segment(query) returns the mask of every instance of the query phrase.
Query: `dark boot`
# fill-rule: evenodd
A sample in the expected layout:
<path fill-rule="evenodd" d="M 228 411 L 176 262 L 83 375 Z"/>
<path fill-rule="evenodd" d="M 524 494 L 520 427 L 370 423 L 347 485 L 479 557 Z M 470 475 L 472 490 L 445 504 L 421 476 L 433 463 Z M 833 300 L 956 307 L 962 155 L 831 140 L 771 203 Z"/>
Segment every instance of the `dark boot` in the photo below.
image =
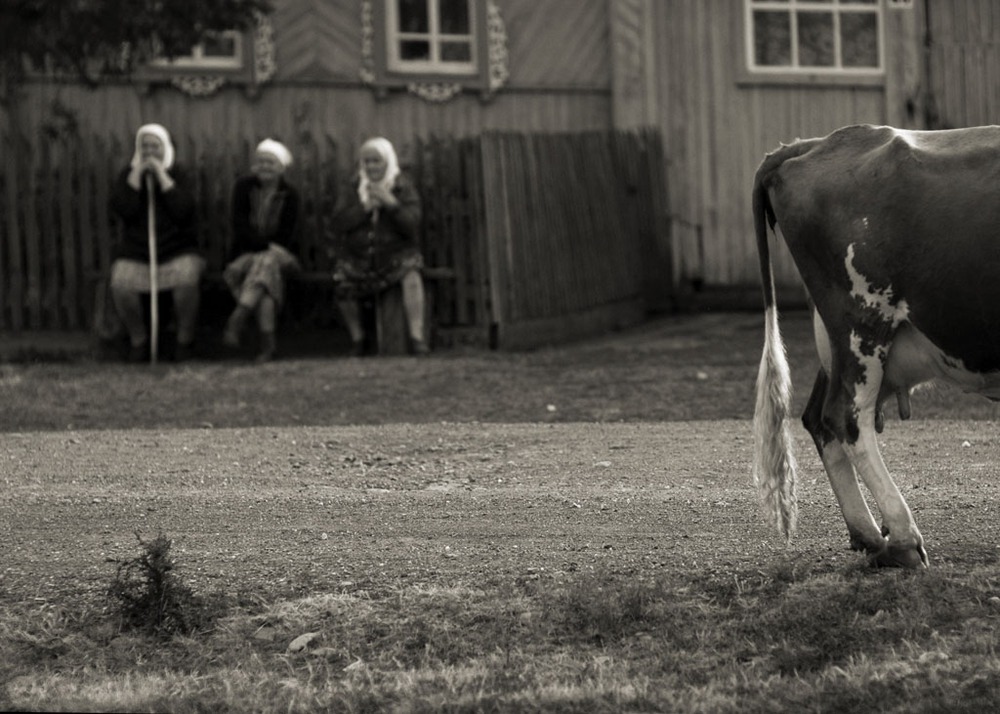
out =
<path fill-rule="evenodd" d="M 228 319 L 223 335 L 223 340 L 224 344 L 230 347 L 239 347 L 240 341 L 240 336 L 244 328 L 245 324 L 251 313 L 249 309 L 240 303 L 233 311 Z"/>
<path fill-rule="evenodd" d="M 174 358 L 174 362 L 184 362 L 189 361 L 195 358 L 195 351 L 193 342 L 191 343 L 183 343 L 177 342 Z"/>
<path fill-rule="evenodd" d="M 426 356 L 430 354 L 430 349 L 426 341 L 414 337 L 411 342 L 412 353 L 417 356 Z"/>
<path fill-rule="evenodd" d="M 128 362 L 135 363 L 150 362 L 150 343 L 148 339 L 136 345 L 130 345 L 129 353 L 127 358 Z"/>
<path fill-rule="evenodd" d="M 276 336 L 274 332 L 260 332 L 260 351 L 255 359 L 259 363 L 273 360 L 276 354 Z"/>

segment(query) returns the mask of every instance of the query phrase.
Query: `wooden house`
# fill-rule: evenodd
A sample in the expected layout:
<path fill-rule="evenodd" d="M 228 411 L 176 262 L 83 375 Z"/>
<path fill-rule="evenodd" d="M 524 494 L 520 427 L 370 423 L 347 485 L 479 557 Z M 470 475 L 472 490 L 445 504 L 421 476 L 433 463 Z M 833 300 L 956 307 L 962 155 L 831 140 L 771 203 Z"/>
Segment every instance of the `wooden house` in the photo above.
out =
<path fill-rule="evenodd" d="M 661 129 L 664 140 L 675 274 L 683 286 L 691 278 L 715 286 L 757 286 L 759 282 L 751 219 L 750 189 L 759 160 L 781 142 L 824 135 L 845 124 L 866 123 L 925 129 L 1000 123 L 1000 1 L 988 0 L 653 0 L 630 5 L 641 9 L 650 40 L 647 121 Z M 774 255 L 777 282 L 797 287 L 799 281 L 783 245 Z"/>
<path fill-rule="evenodd" d="M 62 136 L 128 146 L 136 126 L 157 120 L 175 132 L 182 154 L 224 144 L 245 151 L 264 136 L 280 137 L 303 161 L 349 169 L 358 142 L 374 133 L 392 138 L 406 162 L 417 164 L 429 138 L 461 140 L 492 135 L 590 134 L 643 128 L 662 138 L 662 182 L 636 177 L 650 192 L 643 230 L 653 234 L 639 251 L 642 274 L 622 273 L 626 280 L 643 282 L 645 307 L 668 310 L 687 285 L 756 286 L 758 279 L 750 212 L 750 186 L 759 161 L 780 142 L 825 134 L 840 126 L 859 122 L 922 128 L 993 123 L 1000 110 L 1000 0 L 471 0 L 274 0 L 275 10 L 250 32 L 223 36 L 176 62 L 151 65 L 126 80 L 108 81 L 93 89 L 67 78 L 39 77 L 30 82 L 12 114 L 0 115 L 0 138 L 19 135 L 31 142 Z M 570 185 L 609 166 L 596 159 L 571 162 L 556 179 Z M 777 280 L 788 286 L 798 282 L 787 254 L 777 251 Z M 16 271 L 9 251 L 0 254 L 0 273 Z M 608 259 L 600 253 L 578 282 Z M 499 310 L 496 286 L 484 309 Z M 556 311 L 545 329 L 568 314 Z M 624 220 L 622 231 L 638 230 Z"/>

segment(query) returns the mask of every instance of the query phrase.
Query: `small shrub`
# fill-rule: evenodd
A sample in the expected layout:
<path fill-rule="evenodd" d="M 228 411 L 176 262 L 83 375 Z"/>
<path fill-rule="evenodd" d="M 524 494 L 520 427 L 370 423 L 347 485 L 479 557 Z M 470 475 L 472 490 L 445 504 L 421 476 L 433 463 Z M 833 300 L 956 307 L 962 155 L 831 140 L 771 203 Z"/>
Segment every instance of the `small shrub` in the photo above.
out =
<path fill-rule="evenodd" d="M 136 558 L 118 562 L 116 576 L 109 588 L 109 597 L 116 603 L 121 619 L 121 629 L 168 638 L 176 634 L 188 634 L 206 628 L 213 619 L 213 607 L 180 581 L 176 575 L 174 562 L 170 554 L 172 542 L 162 534 L 150 541 L 145 541 L 136 533 L 142 551 Z"/>

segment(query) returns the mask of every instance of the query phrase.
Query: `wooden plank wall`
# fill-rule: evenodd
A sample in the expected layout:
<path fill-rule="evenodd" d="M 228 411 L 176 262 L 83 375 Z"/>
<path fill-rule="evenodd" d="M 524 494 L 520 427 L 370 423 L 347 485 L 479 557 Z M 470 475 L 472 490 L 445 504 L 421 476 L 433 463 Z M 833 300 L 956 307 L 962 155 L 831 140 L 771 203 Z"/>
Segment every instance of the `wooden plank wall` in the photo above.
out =
<path fill-rule="evenodd" d="M 756 168 L 766 153 L 798 137 L 822 136 L 843 125 L 862 122 L 882 123 L 886 112 L 882 87 L 785 86 L 746 82 L 741 69 L 745 64 L 743 3 L 732 0 L 672 0 L 668 3 L 654 2 L 658 76 L 659 113 L 667 157 L 667 185 L 675 250 L 674 263 L 676 279 L 687 282 L 696 277 L 711 285 L 757 285 L 759 280 L 751 216 L 750 190 Z M 778 283 L 798 285 L 798 276 L 782 244 L 772 254 Z"/>
<path fill-rule="evenodd" d="M 994 0 L 954 0 L 948 3 L 930 2 L 927 6 L 927 23 L 929 38 L 927 53 L 927 69 L 931 91 L 929 107 L 931 128 L 952 128 L 1000 123 L 1000 4 Z"/>
<path fill-rule="evenodd" d="M 681 284 L 697 278 L 711 285 L 756 285 L 759 281 L 751 218 L 750 193 L 754 171 L 766 153 L 794 139 L 824 135 L 841 126 L 857 123 L 882 124 L 905 113 L 902 107 L 887 105 L 888 97 L 905 100 L 883 84 L 857 86 L 816 83 L 778 84 L 751 79 L 744 71 L 745 25 L 742 2 L 731 0 L 673 0 L 669 3 L 654 3 L 659 113 L 667 157 L 667 178 L 675 255 L 675 277 Z M 928 129 L 1000 123 L 1000 4 L 995 0 L 930 1 L 909 9 L 885 8 L 886 52 L 926 59 L 926 66 L 916 70 L 930 75 L 916 84 L 930 88 L 929 97 L 912 97 L 927 102 L 930 116 Z M 898 12 L 925 12 L 930 41 L 926 56 L 898 43 L 921 43 L 924 38 L 900 36 Z M 779 285 L 795 287 L 800 281 L 787 251 L 779 241 L 772 256 Z"/>
<path fill-rule="evenodd" d="M 639 189 L 639 184 L 661 185 L 662 156 L 657 132 L 646 132 L 628 135 L 603 132 L 578 135 L 485 134 L 482 141 L 482 165 L 492 307 L 497 343 L 500 348 L 531 347 L 633 323 L 643 318 L 651 248 L 658 201 Z M 653 147 L 643 152 L 640 144 Z"/>
<path fill-rule="evenodd" d="M 178 135 L 208 136 L 254 143 L 270 135 L 292 146 L 300 135 L 331 135 L 341 147 L 354 147 L 373 134 L 385 135 L 399 146 L 419 137 L 441 136 L 470 137 L 486 131 L 568 132 L 610 129 L 612 121 L 606 0 L 497 0 L 506 26 L 510 76 L 506 84 L 489 102 L 472 93 L 443 102 L 430 102 L 406 92 L 394 92 L 382 99 L 361 80 L 361 13 L 359 0 L 278 0 L 272 19 L 277 70 L 272 80 L 260 86 L 258 96 L 248 97 L 242 88 L 228 86 L 208 97 L 190 97 L 175 87 L 108 82 L 96 89 L 65 81 L 40 81 L 30 84 L 18 102 L 16 124 L 33 142 L 35 129 L 128 140 L 139 125 L 156 120 Z M 0 136 L 11 131 L 0 111 Z"/>
<path fill-rule="evenodd" d="M 384 135 L 401 148 L 415 139 L 436 136 L 469 137 L 488 131 L 591 131 L 611 128 L 610 93 L 605 91 L 502 93 L 486 104 L 476 96 L 464 95 L 443 103 L 432 103 L 407 94 L 394 95 L 380 102 L 368 88 L 283 85 L 268 86 L 255 101 L 247 98 L 240 88 L 224 88 L 214 97 L 195 99 L 167 87 L 145 95 L 131 86 L 109 86 L 94 90 L 71 84 L 40 84 L 31 84 L 17 108 L 20 127 L 26 139 L 35 142 L 51 130 L 79 137 L 100 136 L 129 143 L 139 125 L 156 121 L 178 136 L 211 137 L 215 140 L 257 142 L 269 135 L 285 142 L 298 157 L 298 137 L 328 135 L 348 151 L 373 135 Z M 73 121 L 66 127 L 60 117 L 70 115 Z"/>
<path fill-rule="evenodd" d="M 424 202 L 422 247 L 428 266 L 449 269 L 450 278 L 436 282 L 434 323 L 445 330 L 464 331 L 471 342 L 487 343 L 493 327 L 502 324 L 505 338 L 494 346 L 521 347 L 587 333 L 643 318 L 644 291 L 670 272 L 669 264 L 656 264 L 652 247 L 662 243 L 662 146 L 656 131 L 638 133 L 530 134 L 493 133 L 480 138 L 440 138 L 416 141 L 404 169 L 412 172 Z M 0 190 L 0 330 L 87 329 L 94 317 L 95 284 L 108 274 L 118 229 L 108 207 L 109 188 L 131 153 L 131 146 L 97 137 L 82 141 L 52 140 L 40 151 L 27 142 L 3 144 Z M 233 180 L 246 169 L 252 145 L 239 141 L 215 141 L 208 137 L 173 137 L 192 180 L 198 208 L 199 240 L 212 272 L 220 272 L 231 251 L 230 192 Z M 303 196 L 303 220 L 298 253 L 307 271 L 332 272 L 330 213 L 346 179 L 337 142 L 331 136 L 299 137 L 302 152 L 287 174 Z M 313 305 L 294 312 L 296 325 L 327 324 L 334 307 L 331 299 L 323 310 Z"/>
<path fill-rule="evenodd" d="M 117 231 L 108 211 L 109 185 L 120 166 L 110 158 L 120 153 L 122 147 L 96 139 L 78 146 L 55 142 L 37 155 L 27 143 L 2 142 L 4 160 L 0 170 L 0 215 L 5 216 L 0 235 L 0 329 L 79 329 L 88 326 L 92 296 L 87 293 L 89 276 L 107 271 L 111 261 L 111 247 Z"/>
<path fill-rule="evenodd" d="M 508 53 L 510 57 L 508 87 L 514 91 L 606 90 L 610 82 L 606 0 L 495 0 L 506 30 Z M 362 63 L 361 2 L 357 0 L 275 0 L 275 11 L 271 17 L 277 54 L 276 83 L 326 82 L 357 83 Z"/>
<path fill-rule="evenodd" d="M 109 208 L 110 187 L 131 153 L 131 145 L 97 136 L 84 141 L 53 140 L 38 147 L 25 142 L 3 141 L 0 177 L 0 273 L 0 330 L 88 329 L 94 314 L 95 282 L 108 275 L 118 234 L 118 225 Z M 210 271 L 220 272 L 229 256 L 231 247 L 230 194 L 234 179 L 247 169 L 251 146 L 244 142 L 217 142 L 189 137 L 173 137 L 197 198 L 199 242 L 207 258 Z M 330 235 L 329 216 L 336 197 L 339 169 L 336 145 L 325 136 L 290 170 L 289 177 L 302 191 L 304 206 L 299 255 L 311 271 L 333 270 L 327 246 Z"/>
<path fill-rule="evenodd" d="M 470 332 L 468 341 L 486 343 L 490 315 L 488 271 L 485 253 L 483 224 L 480 213 L 482 197 L 482 169 L 479 140 L 474 138 L 459 139 L 436 137 L 418 142 L 409 169 L 420 188 L 423 212 L 422 241 L 425 264 L 452 268 L 455 278 L 435 282 L 434 323 Z"/>

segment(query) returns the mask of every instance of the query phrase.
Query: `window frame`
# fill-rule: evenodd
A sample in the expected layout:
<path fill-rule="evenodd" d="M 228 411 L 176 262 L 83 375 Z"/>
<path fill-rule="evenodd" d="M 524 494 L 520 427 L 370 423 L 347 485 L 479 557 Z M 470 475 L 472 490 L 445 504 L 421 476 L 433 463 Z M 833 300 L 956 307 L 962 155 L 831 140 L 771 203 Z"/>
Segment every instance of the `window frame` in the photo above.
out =
<path fill-rule="evenodd" d="M 204 43 L 199 43 L 192 47 L 190 54 L 177 56 L 173 58 L 160 57 L 149 63 L 154 67 L 187 72 L 194 70 L 205 70 L 213 73 L 224 72 L 239 72 L 244 70 L 248 64 L 247 39 L 247 33 L 237 30 L 227 30 L 214 34 L 221 37 L 231 37 L 234 41 L 235 54 L 225 57 L 204 56 Z"/>
<path fill-rule="evenodd" d="M 394 67 L 390 60 L 390 22 L 397 17 L 395 7 L 390 8 L 389 3 L 395 4 L 396 0 L 365 0 L 362 11 L 370 14 L 370 49 L 363 40 L 362 78 L 375 89 L 379 97 L 385 98 L 391 89 L 408 89 L 412 91 L 421 87 L 442 87 L 445 91 L 441 99 L 449 98 L 457 91 L 478 91 L 484 98 L 490 96 L 496 87 L 491 87 L 490 38 L 488 0 L 469 0 L 471 11 L 472 36 L 475 70 L 471 72 L 456 73 L 439 66 L 427 65 L 405 69 Z"/>
<path fill-rule="evenodd" d="M 744 35 L 745 51 L 741 65 L 740 82 L 747 84 L 819 84 L 860 86 L 884 84 L 886 68 L 885 6 L 880 0 L 870 4 L 849 0 L 744 0 Z M 843 63 L 840 24 L 842 13 L 868 12 L 876 17 L 877 67 L 844 67 Z M 798 65 L 798 18 L 801 13 L 831 13 L 834 23 L 834 54 L 837 65 L 831 66 Z M 792 65 L 757 65 L 756 60 L 755 26 L 754 11 L 785 11 L 791 19 L 789 38 Z"/>
<path fill-rule="evenodd" d="M 135 78 L 141 86 L 166 82 L 175 84 L 189 80 L 200 81 L 210 78 L 221 84 L 252 85 L 256 80 L 256 72 L 255 65 L 257 61 L 254 36 L 255 30 L 251 28 L 245 31 L 235 29 L 226 31 L 222 34 L 232 33 L 238 37 L 239 64 L 227 58 L 205 58 L 195 55 L 196 48 L 201 48 L 201 43 L 192 48 L 192 54 L 179 56 L 169 59 L 164 57 L 151 60 L 135 73 Z"/>
<path fill-rule="evenodd" d="M 277 70 L 275 58 L 274 33 L 270 18 L 265 14 L 256 14 L 254 23 L 243 31 L 236 27 L 221 34 L 231 33 L 239 37 L 238 46 L 240 63 L 220 58 L 188 57 L 175 57 L 173 61 L 164 58 L 148 60 L 132 73 L 130 81 L 140 93 L 147 94 L 162 85 L 171 85 L 192 97 L 207 97 L 228 86 L 241 88 L 250 99 L 258 97 L 264 85 L 273 79 Z"/>
<path fill-rule="evenodd" d="M 469 10 L 470 26 L 468 35 L 454 35 L 441 32 L 438 26 L 440 18 L 440 0 L 428 0 L 429 20 L 430 25 L 427 33 L 411 33 L 398 30 L 398 1 L 388 0 L 386 4 L 385 20 L 386 64 L 389 71 L 400 74 L 424 76 L 429 75 L 440 75 L 459 78 L 479 75 L 480 69 L 479 47 L 485 39 L 478 31 L 478 17 L 484 10 L 476 0 L 466 0 Z M 434 57 L 440 50 L 440 45 L 452 38 L 459 38 L 463 41 L 468 38 L 471 60 L 467 62 L 447 62 Z M 428 60 L 404 60 L 398 56 L 401 42 L 407 39 L 425 40 L 431 45 L 432 58 Z"/>

